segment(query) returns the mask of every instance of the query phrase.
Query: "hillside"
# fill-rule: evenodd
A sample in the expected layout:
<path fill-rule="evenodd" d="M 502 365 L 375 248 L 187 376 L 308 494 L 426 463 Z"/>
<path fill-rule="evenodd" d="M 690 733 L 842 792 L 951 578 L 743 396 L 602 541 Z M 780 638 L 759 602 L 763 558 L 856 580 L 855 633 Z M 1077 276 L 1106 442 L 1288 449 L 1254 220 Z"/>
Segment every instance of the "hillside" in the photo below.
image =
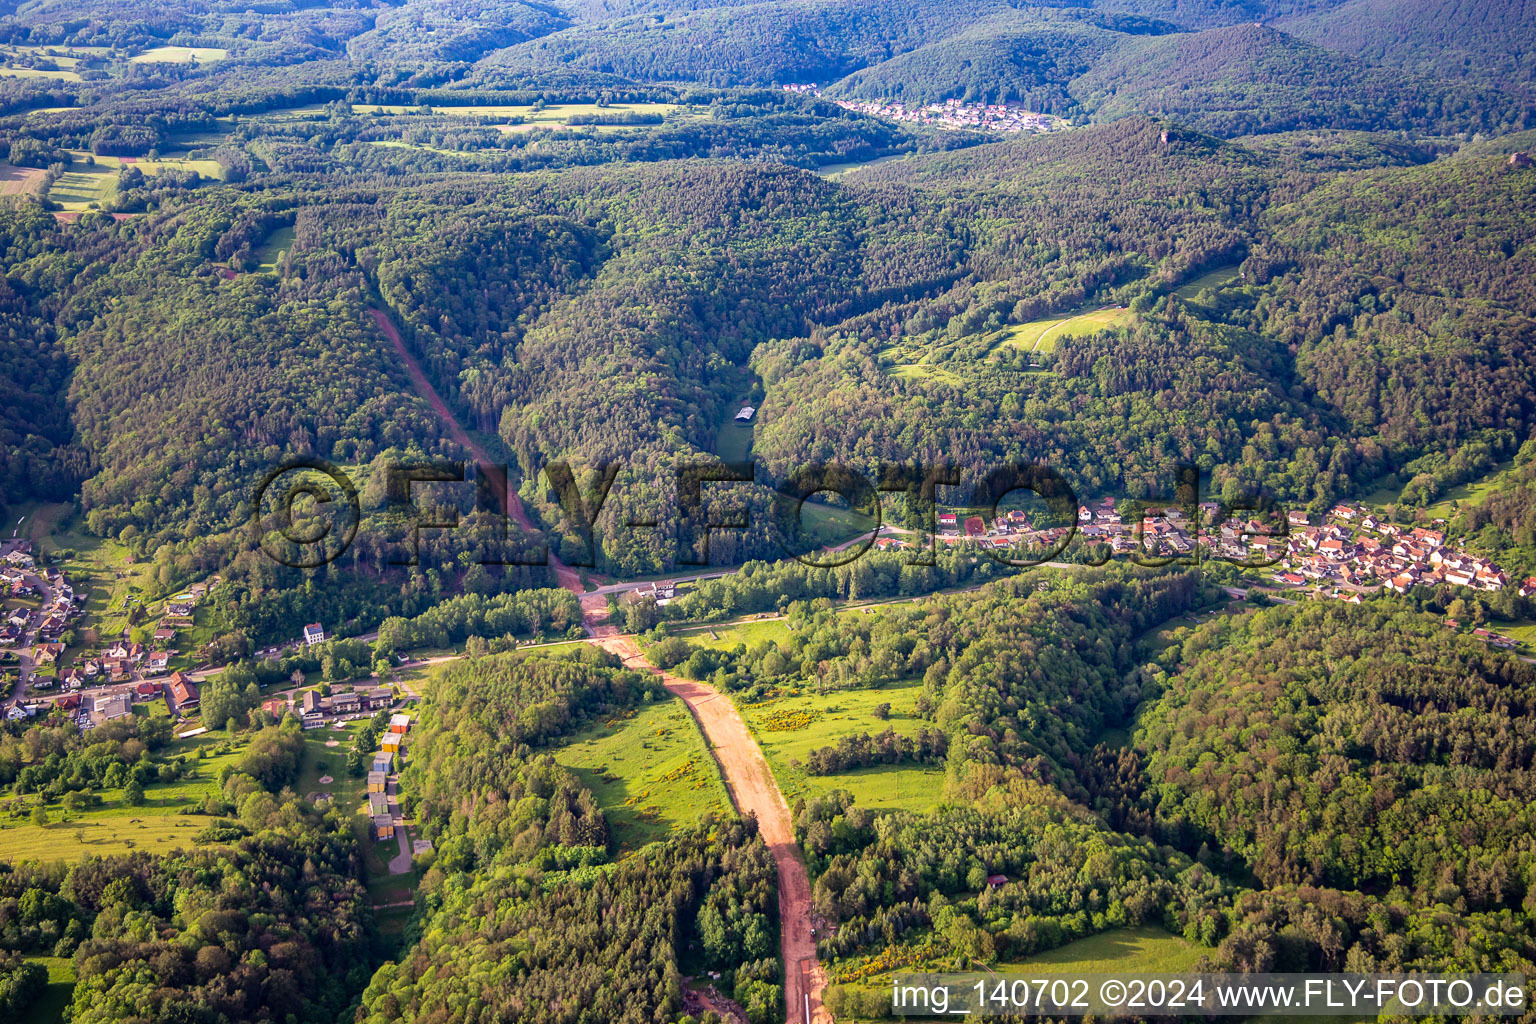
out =
<path fill-rule="evenodd" d="M 1536 3 L 1531 0 L 1350 0 L 1334 8 L 1282 21 L 1285 31 L 1321 46 L 1372 62 L 1420 73 L 1503 86 L 1530 86 L 1536 77 Z"/>
<path fill-rule="evenodd" d="M 479 79 L 492 84 L 498 76 L 554 69 L 575 69 L 637 82 L 686 81 L 721 86 L 835 81 L 856 70 L 958 33 L 978 19 L 1032 5 L 996 0 L 923 1 L 896 5 L 887 0 L 853 0 L 849 3 L 831 4 L 807 0 L 774 0 L 746 5 L 631 16 L 603 24 L 582 25 L 489 55 L 477 70 Z"/>
<path fill-rule="evenodd" d="M 1390 70 L 1325 50 L 1271 28 L 1244 25 L 1192 34 L 1129 39 L 1070 84 L 1071 94 L 1099 120 L 1111 120 L 1138 112 L 1177 119 L 1205 131 L 1226 135 L 1311 129 L 1393 130 L 1440 135 L 1482 132 L 1496 134 L 1528 126 L 1535 109 L 1527 99 L 1495 89 Z"/>
<path fill-rule="evenodd" d="M 828 94 L 861 98 L 893 98 L 913 105 L 956 98 L 969 102 L 1001 103 L 1018 102 L 1034 110 L 1069 115 L 1075 105 L 1066 86 L 1122 40 L 1122 35 L 1088 19 L 1075 17 L 1040 17 L 1028 14 L 990 18 L 951 36 L 858 71 L 835 83 Z"/>

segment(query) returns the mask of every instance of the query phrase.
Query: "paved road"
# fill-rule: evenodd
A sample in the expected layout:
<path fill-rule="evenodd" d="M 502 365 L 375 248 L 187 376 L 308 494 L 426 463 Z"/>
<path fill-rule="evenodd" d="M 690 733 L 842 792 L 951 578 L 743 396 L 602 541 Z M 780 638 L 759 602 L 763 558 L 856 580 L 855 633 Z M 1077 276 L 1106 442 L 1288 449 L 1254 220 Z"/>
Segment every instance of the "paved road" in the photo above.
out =
<path fill-rule="evenodd" d="M 25 699 L 35 667 L 30 653 L 36 642 L 36 625 L 26 633 L 20 646 L 20 669 L 18 682 L 10 700 L 5 703 L 13 704 L 20 703 Z M 26 574 L 23 581 L 37 587 L 42 597 L 42 607 L 47 607 L 52 601 L 53 590 L 44 577 Z"/>

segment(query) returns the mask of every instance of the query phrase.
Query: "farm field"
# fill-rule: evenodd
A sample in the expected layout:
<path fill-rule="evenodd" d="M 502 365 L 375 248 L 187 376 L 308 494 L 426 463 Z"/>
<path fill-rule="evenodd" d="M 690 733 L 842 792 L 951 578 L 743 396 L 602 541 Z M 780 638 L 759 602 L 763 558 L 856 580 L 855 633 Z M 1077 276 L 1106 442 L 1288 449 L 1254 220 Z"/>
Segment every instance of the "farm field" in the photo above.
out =
<path fill-rule="evenodd" d="M 93 164 L 86 164 L 84 160 L 87 154 L 82 151 L 70 151 L 72 162 L 69 169 L 58 180 L 49 193 L 49 198 L 59 203 L 67 210 L 87 209 L 91 203 L 101 203 L 111 197 L 116 190 L 117 176 L 121 168 L 130 163 L 149 177 L 166 168 L 195 171 L 205 178 L 217 179 L 220 173 L 219 165 L 215 161 L 173 158 L 153 160 L 145 158 L 122 158 L 114 156 L 95 156 Z"/>
<path fill-rule="evenodd" d="M 7 195 L 21 194 L 37 191 L 46 172 L 43 168 L 22 167 L 6 164 L 0 167 L 0 194 Z"/>
<path fill-rule="evenodd" d="M 57 70 L 26 68 L 0 67 L 0 76 L 20 78 L 42 78 L 78 82 L 82 80 L 80 74 L 71 70 Z"/>
<path fill-rule="evenodd" d="M 804 693 L 741 706 L 742 714 L 767 759 L 787 802 L 840 789 L 849 790 L 860 807 L 898 808 L 920 812 L 929 811 L 940 803 L 944 771 L 936 765 L 882 765 L 825 776 L 811 776 L 791 762 L 802 761 L 810 751 L 836 742 L 842 736 L 868 732 L 876 735 L 890 728 L 902 735 L 914 735 L 925 723 L 912 714 L 922 683 L 914 682 L 880 689 L 846 690 L 828 694 Z M 891 705 L 889 720 L 875 718 L 874 709 L 883 702 Z"/>
<path fill-rule="evenodd" d="M 132 63 L 203 63 L 225 59 L 228 55 L 227 49 L 208 47 L 160 46 L 142 52 L 130 58 Z"/>
<path fill-rule="evenodd" d="M 101 203 L 115 191 L 117 171 L 115 167 L 109 169 L 101 165 L 89 166 L 77 161 L 71 164 L 71 168 L 58 178 L 48 196 L 66 209 L 83 209 L 94 203 Z"/>
<path fill-rule="evenodd" d="M 572 117 L 578 115 L 659 114 L 665 118 L 678 114 L 684 109 L 678 105 L 662 103 L 618 103 L 605 106 L 589 103 L 550 104 L 540 109 L 530 105 L 432 105 L 426 108 L 430 115 L 507 121 L 519 117 L 528 125 L 550 126 L 563 125 Z M 419 113 L 424 109 L 419 106 L 395 104 L 367 104 L 353 104 L 353 112 L 360 116 L 381 113 L 388 115 L 410 115 Z"/>
<path fill-rule="evenodd" d="M 556 751 L 557 762 L 573 771 L 592 792 L 605 814 L 620 851 L 628 852 L 665 837 L 673 828 L 693 823 L 708 812 L 728 813 L 730 802 L 716 766 L 697 727 L 682 700 L 667 699 L 628 715 L 589 725 Z"/>

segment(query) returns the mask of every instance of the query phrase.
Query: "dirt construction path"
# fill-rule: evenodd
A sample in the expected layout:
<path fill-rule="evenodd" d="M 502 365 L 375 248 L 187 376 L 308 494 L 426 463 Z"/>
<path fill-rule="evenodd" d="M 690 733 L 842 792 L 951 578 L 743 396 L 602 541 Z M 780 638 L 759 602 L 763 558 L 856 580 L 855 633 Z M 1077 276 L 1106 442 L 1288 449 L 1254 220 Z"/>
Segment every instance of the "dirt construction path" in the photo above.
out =
<path fill-rule="evenodd" d="M 832 1016 L 820 1003 L 826 977 L 816 957 L 814 940 L 811 934 L 812 900 L 808 876 L 793 836 L 790 812 L 762 754 L 740 714 L 730 700 L 705 683 L 685 680 L 660 671 L 645 661 L 631 636 L 608 636 L 591 641 L 620 656 L 627 666 L 660 675 L 667 689 L 685 702 L 704 734 L 723 773 L 729 793 L 739 813 L 756 815 L 760 833 L 770 849 L 777 870 L 782 956 L 786 974 L 785 991 L 788 1024 L 831 1024 Z"/>
<path fill-rule="evenodd" d="M 426 376 L 419 362 L 409 350 L 391 318 L 382 310 L 371 308 L 367 311 L 378 328 L 392 342 L 416 390 L 431 406 L 448 429 L 450 437 L 469 452 L 479 465 L 480 471 L 489 477 L 505 511 L 526 534 L 538 532 L 518 497 L 510 488 L 506 475 L 483 448 L 469 436 Z M 548 562 L 555 573 L 561 587 L 581 596 L 584 591 L 577 572 L 564 563 L 551 551 Z"/>

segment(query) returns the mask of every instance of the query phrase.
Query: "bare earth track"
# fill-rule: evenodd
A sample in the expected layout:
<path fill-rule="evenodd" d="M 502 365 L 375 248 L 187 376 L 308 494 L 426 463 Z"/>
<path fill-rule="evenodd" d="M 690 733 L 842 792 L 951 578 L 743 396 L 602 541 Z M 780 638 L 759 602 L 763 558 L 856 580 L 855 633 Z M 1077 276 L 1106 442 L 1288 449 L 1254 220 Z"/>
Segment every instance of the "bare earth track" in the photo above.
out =
<path fill-rule="evenodd" d="M 393 344 L 416 390 L 431 406 L 448 429 L 450 437 L 469 452 L 479 465 L 481 471 L 489 477 L 505 511 L 525 533 L 538 532 L 517 495 L 513 493 L 505 475 L 481 445 L 470 437 L 426 376 L 418 361 L 407 347 L 391 318 L 380 309 L 368 309 L 369 313 L 376 325 Z M 577 572 L 563 563 L 552 551 L 548 558 L 561 587 L 581 596 L 584 591 Z"/>
<path fill-rule="evenodd" d="M 817 959 L 811 930 L 812 904 L 810 884 L 794 838 L 789 809 L 758 746 L 733 703 L 709 685 L 668 675 L 647 663 L 630 636 L 608 636 L 591 641 L 622 658 L 626 666 L 660 675 L 667 689 L 686 703 L 708 742 L 724 776 L 728 790 L 739 813 L 756 815 L 760 833 L 769 847 L 777 870 L 782 957 L 785 970 L 786 1019 L 792 1024 L 830 1024 L 832 1016 L 820 1003 L 826 977 Z"/>
<path fill-rule="evenodd" d="M 667 689 L 685 702 L 710 746 L 725 779 L 727 789 L 738 812 L 756 816 L 759 831 L 770 850 L 777 871 L 782 960 L 785 970 L 786 1024 L 832 1024 L 832 1016 L 820 1002 L 826 976 L 817 959 L 811 925 L 813 907 L 809 879 L 794 838 L 790 811 L 760 750 L 735 706 L 711 686 L 663 673 L 646 662 L 633 639 L 601 621 L 606 614 L 607 598 L 594 592 L 582 599 L 584 618 L 592 642 L 621 657 L 627 666 L 659 675 Z M 416 390 L 433 407 L 454 441 L 467 450 L 492 477 L 507 513 L 526 532 L 536 532 L 519 499 L 486 451 L 464 430 L 410 352 L 390 317 L 380 309 L 367 311 L 380 331 L 392 342 Z M 582 597 L 584 591 L 577 573 L 551 552 L 550 560 L 562 587 Z"/>

